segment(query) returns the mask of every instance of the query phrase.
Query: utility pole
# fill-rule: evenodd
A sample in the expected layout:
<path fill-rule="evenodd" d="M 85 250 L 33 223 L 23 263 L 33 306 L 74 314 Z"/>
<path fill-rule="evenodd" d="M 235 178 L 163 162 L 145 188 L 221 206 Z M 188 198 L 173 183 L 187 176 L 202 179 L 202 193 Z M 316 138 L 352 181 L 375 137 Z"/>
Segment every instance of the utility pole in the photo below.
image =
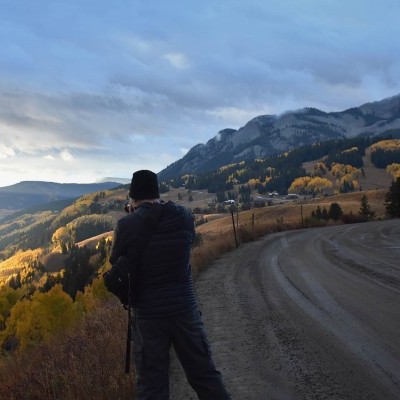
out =
<path fill-rule="evenodd" d="M 304 224 L 303 213 L 303 205 L 301 205 L 301 227 L 304 228 Z"/>
<path fill-rule="evenodd" d="M 235 240 L 236 248 L 238 248 L 238 243 L 236 231 L 234 217 L 234 212 L 237 212 L 236 207 L 235 205 L 231 205 L 229 208 L 231 213 L 232 218 L 233 228 Z"/>

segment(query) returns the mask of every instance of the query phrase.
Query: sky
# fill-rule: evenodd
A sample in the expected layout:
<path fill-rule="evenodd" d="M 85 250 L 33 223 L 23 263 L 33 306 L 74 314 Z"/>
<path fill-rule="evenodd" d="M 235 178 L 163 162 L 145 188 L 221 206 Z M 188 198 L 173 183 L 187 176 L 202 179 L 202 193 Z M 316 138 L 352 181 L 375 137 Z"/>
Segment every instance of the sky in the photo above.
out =
<path fill-rule="evenodd" d="M 326 111 L 339 111 L 400 94 L 400 2 L 396 0 L 230 0 L 157 0 L 0 0 L 0 187 L 28 180 L 36 180 L 66 183 L 91 183 L 106 177 L 130 178 L 136 169 L 149 169 L 158 172 L 185 155 L 190 148 L 199 143 L 205 143 L 224 128 L 238 129 L 258 115 L 280 113 L 311 106 Z"/>

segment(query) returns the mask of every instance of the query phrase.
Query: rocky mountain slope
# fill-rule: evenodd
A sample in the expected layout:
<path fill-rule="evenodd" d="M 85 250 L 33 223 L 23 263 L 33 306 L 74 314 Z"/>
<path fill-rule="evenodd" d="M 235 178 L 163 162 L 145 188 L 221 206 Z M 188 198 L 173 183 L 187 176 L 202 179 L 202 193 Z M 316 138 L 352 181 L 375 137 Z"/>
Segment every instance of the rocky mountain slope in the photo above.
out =
<path fill-rule="evenodd" d="M 314 108 L 305 108 L 301 110 L 287 112 L 281 115 L 262 115 L 253 119 L 240 129 L 224 129 L 206 143 L 196 145 L 181 159 L 170 165 L 159 173 L 160 179 L 164 180 L 190 173 L 196 173 L 209 171 L 230 163 L 259 158 L 263 158 L 305 145 L 337 138 L 351 138 L 360 135 L 393 135 L 393 137 L 400 137 L 400 95 L 367 104 L 340 112 L 324 112 Z"/>

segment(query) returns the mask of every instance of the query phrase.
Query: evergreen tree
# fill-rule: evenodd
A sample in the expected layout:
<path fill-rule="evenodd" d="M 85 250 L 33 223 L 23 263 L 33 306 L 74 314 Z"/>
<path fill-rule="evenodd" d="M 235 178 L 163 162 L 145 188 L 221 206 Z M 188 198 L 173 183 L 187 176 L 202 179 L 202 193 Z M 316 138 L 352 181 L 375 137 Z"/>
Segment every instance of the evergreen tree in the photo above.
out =
<path fill-rule="evenodd" d="M 89 261 L 92 254 L 91 250 L 85 247 L 79 248 L 75 245 L 71 250 L 69 257 L 65 261 L 65 270 L 61 282 L 63 290 L 67 293 L 74 299 L 78 291 L 83 292 L 86 285 L 90 283 L 94 277 L 96 270 L 95 266 Z"/>
<path fill-rule="evenodd" d="M 399 177 L 394 181 L 392 181 L 391 185 L 385 197 L 385 199 L 386 215 L 392 218 L 400 218 L 400 177 Z"/>
<path fill-rule="evenodd" d="M 225 193 L 223 192 L 219 192 L 216 194 L 217 200 L 218 203 L 223 203 L 226 199 Z"/>
<path fill-rule="evenodd" d="M 100 261 L 102 264 L 109 255 L 108 250 L 108 245 L 106 240 L 103 236 L 103 238 L 101 238 L 96 248 L 97 248 L 98 251 L 100 255 Z"/>
<path fill-rule="evenodd" d="M 326 208 L 324 207 L 323 211 L 322 212 L 322 219 L 327 220 L 329 220 L 329 214 Z"/>
<path fill-rule="evenodd" d="M 339 220 L 343 214 L 343 212 L 339 204 L 335 202 L 333 203 L 331 203 L 328 213 L 329 214 L 329 218 L 335 221 Z"/>
<path fill-rule="evenodd" d="M 68 249 L 66 243 L 65 244 L 62 240 L 60 243 L 61 251 L 62 254 L 66 254 L 68 253 Z"/>
<path fill-rule="evenodd" d="M 60 274 L 56 275 L 58 276 L 48 275 L 46 280 L 42 287 L 40 288 L 39 289 L 40 292 L 45 293 L 51 290 L 56 284 L 60 284 L 61 282 L 61 278 Z"/>
<path fill-rule="evenodd" d="M 101 214 L 102 210 L 102 206 L 97 202 L 94 202 L 89 205 L 90 213 L 93 214 Z"/>
<path fill-rule="evenodd" d="M 354 185 L 352 181 L 345 180 L 340 188 L 340 193 L 348 193 L 354 191 Z"/>
<path fill-rule="evenodd" d="M 19 271 L 16 276 L 13 275 L 10 279 L 8 283 L 8 284 L 11 288 L 16 289 L 21 288 L 22 285 L 21 280 L 21 275 Z"/>
<path fill-rule="evenodd" d="M 364 194 L 361 199 L 361 202 L 359 214 L 365 218 L 366 220 L 371 219 L 375 216 L 375 212 L 371 210 L 371 209 L 367 196 Z"/>

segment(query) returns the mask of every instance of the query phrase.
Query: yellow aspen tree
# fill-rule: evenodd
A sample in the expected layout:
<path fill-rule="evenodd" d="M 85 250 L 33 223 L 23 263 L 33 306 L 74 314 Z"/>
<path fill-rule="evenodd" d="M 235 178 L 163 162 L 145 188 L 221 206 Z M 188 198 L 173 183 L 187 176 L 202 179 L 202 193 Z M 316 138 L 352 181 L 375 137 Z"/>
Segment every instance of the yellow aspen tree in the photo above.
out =
<path fill-rule="evenodd" d="M 248 184 L 254 188 L 260 183 L 260 180 L 258 179 L 250 179 L 248 182 Z"/>
<path fill-rule="evenodd" d="M 8 286 L 9 285 L 5 285 L 0 288 L 0 331 L 5 329 L 5 320 L 9 317 L 11 310 L 16 303 L 21 299 L 25 292 L 22 288 L 14 289 Z"/>
<path fill-rule="evenodd" d="M 306 192 L 307 190 L 308 184 L 311 180 L 312 178 L 308 176 L 304 176 L 306 177 L 300 177 L 295 179 L 292 183 L 289 188 L 289 192 L 292 193 L 297 193 Z"/>
<path fill-rule="evenodd" d="M 69 241 L 70 237 L 70 229 L 64 226 L 59 228 L 53 233 L 51 241 L 56 245 L 61 245 L 61 243 L 66 243 Z"/>
<path fill-rule="evenodd" d="M 336 177 L 339 177 L 341 174 L 342 168 L 342 164 L 336 163 L 332 163 L 331 170 L 332 175 Z"/>
<path fill-rule="evenodd" d="M 84 292 L 78 292 L 75 299 L 75 306 L 80 314 L 85 313 L 94 309 L 104 300 L 110 298 L 110 292 L 106 288 L 104 284 L 104 280 L 101 278 L 97 278 L 93 280 L 91 285 L 86 286 Z"/>
<path fill-rule="evenodd" d="M 63 291 L 61 285 L 55 285 L 49 292 L 45 293 L 35 292 L 30 300 L 23 300 L 18 302 L 12 309 L 9 319 L 6 321 L 7 327 L 5 331 L 5 335 L 10 336 L 15 336 L 18 340 L 20 350 L 23 350 L 39 342 L 50 338 L 54 333 L 62 331 L 71 326 L 76 320 L 78 316 L 76 309 L 70 296 Z"/>
<path fill-rule="evenodd" d="M 394 163 L 389 165 L 388 165 L 386 169 L 388 173 L 392 175 L 393 179 L 395 179 L 398 177 L 400 177 L 400 164 L 396 163 Z"/>
<path fill-rule="evenodd" d="M 332 187 L 332 182 L 325 178 L 318 177 L 314 177 L 308 184 L 308 189 L 315 193 L 321 193 L 325 191 L 327 189 Z"/>
<path fill-rule="evenodd" d="M 356 152 L 358 151 L 358 147 L 353 147 L 349 149 L 347 149 L 342 151 L 342 153 L 349 153 Z"/>
<path fill-rule="evenodd" d="M 371 146 L 371 152 L 373 152 L 379 149 L 388 150 L 399 150 L 400 148 L 400 139 L 391 139 L 389 140 L 383 140 L 372 145 Z"/>
<path fill-rule="evenodd" d="M 353 181 L 353 175 L 351 174 L 347 174 L 343 176 L 342 176 L 340 180 L 339 179 L 339 184 L 342 185 L 346 182 L 349 183 Z"/>

